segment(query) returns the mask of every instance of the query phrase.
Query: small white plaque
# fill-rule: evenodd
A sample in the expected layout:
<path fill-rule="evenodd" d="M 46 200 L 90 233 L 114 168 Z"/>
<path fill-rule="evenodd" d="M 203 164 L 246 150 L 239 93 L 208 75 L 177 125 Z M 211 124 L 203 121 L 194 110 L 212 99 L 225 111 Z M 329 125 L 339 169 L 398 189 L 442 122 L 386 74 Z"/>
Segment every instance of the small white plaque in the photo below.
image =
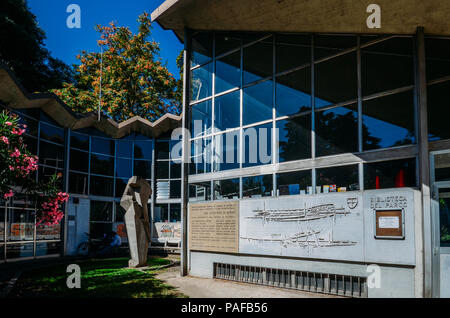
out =
<path fill-rule="evenodd" d="M 391 228 L 399 228 L 399 217 L 395 216 L 386 216 L 384 217 L 379 217 L 378 221 L 379 225 L 379 228 L 386 228 L 384 229 Z"/>

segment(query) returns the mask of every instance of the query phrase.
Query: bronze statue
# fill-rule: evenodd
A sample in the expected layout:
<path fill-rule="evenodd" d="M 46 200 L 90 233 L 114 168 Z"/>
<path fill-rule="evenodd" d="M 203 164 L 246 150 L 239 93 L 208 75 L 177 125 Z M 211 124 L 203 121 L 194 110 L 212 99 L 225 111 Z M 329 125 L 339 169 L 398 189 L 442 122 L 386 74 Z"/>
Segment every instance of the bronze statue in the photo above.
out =
<path fill-rule="evenodd" d="M 129 267 L 138 267 L 147 265 L 148 246 L 151 239 L 149 217 L 147 203 L 152 192 L 151 187 L 146 179 L 138 176 L 134 176 L 129 179 L 126 187 L 120 202 L 120 205 L 126 210 L 125 217 L 125 221 L 131 258 L 129 261 Z"/>

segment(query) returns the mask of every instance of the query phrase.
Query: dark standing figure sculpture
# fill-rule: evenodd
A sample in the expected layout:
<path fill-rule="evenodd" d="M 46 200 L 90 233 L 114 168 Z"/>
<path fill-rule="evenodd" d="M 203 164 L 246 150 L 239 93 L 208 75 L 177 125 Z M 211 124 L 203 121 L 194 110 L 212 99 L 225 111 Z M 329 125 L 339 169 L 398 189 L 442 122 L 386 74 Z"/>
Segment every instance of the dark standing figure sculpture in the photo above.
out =
<path fill-rule="evenodd" d="M 129 261 L 129 267 L 138 267 L 147 265 L 148 246 L 151 238 L 150 233 L 149 215 L 147 205 L 148 199 L 152 192 L 151 187 L 145 178 L 134 176 L 129 179 L 126 187 L 120 202 L 120 205 L 126 210 L 125 217 L 125 221 L 131 258 Z"/>

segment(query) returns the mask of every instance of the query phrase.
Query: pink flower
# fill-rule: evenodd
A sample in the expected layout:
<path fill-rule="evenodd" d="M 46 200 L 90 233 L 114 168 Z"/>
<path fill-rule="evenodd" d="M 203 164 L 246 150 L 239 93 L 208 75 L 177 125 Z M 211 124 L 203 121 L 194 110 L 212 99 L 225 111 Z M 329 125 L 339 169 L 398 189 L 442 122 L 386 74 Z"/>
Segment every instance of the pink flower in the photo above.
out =
<path fill-rule="evenodd" d="M 6 136 L 2 136 L 1 139 L 5 144 L 9 145 L 9 140 Z"/>
<path fill-rule="evenodd" d="M 4 198 L 7 199 L 13 196 L 14 196 L 14 194 L 12 190 L 8 190 L 10 191 L 4 194 Z"/>
<path fill-rule="evenodd" d="M 6 122 L 4 123 L 8 126 L 12 126 L 12 123 L 10 122 Z"/>
<path fill-rule="evenodd" d="M 21 153 L 20 152 L 16 147 L 14 152 L 10 154 L 10 157 L 14 158 L 18 158 L 19 157 Z"/>

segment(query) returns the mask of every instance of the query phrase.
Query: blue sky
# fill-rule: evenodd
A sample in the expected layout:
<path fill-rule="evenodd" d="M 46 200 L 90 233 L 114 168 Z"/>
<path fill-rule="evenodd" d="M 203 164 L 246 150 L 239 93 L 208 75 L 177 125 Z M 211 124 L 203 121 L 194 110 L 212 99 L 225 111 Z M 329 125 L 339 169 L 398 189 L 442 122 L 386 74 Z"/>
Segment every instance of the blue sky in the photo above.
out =
<path fill-rule="evenodd" d="M 59 58 L 69 65 L 73 63 L 79 64 L 76 56 L 82 50 L 99 52 L 100 50 L 96 43 L 99 38 L 99 34 L 94 30 L 94 26 L 98 24 L 107 25 L 110 21 L 114 21 L 120 26 L 129 26 L 132 32 L 137 32 L 138 24 L 137 19 L 140 14 L 145 11 L 150 13 L 161 4 L 163 0 L 49 0 L 28 0 L 28 4 L 31 11 L 36 17 L 40 27 L 45 31 L 47 38 L 45 42 L 47 48 L 52 52 L 52 56 Z M 179 74 L 175 62 L 178 55 L 183 46 L 175 36 L 172 31 L 165 31 L 154 22 L 152 33 L 152 39 L 160 44 L 160 54 L 163 60 L 166 61 L 170 72 L 178 78 Z M 70 13 L 66 13 L 66 7 L 71 4 L 78 4 L 81 9 L 81 29 L 69 29 L 66 25 L 66 20 Z"/>

